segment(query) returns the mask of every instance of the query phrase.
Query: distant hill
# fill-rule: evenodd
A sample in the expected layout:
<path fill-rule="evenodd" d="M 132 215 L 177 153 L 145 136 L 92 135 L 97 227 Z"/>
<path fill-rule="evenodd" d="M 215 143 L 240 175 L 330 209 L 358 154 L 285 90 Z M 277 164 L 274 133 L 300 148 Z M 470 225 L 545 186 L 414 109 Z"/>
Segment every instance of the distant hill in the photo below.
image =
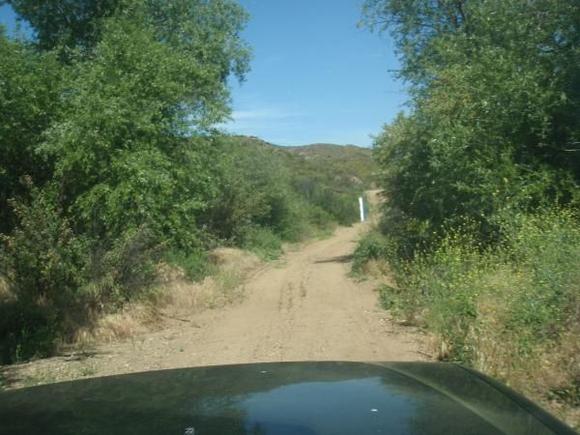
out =
<path fill-rule="evenodd" d="M 349 175 L 357 178 L 367 185 L 372 183 L 373 174 L 376 170 L 375 164 L 372 158 L 372 149 L 360 147 L 353 145 L 344 145 L 328 144 L 314 144 L 302 146 L 286 147 L 282 147 L 287 151 L 301 156 L 305 159 L 318 165 L 323 165 L 332 168 L 342 174 Z"/>
<path fill-rule="evenodd" d="M 275 153 L 287 161 L 287 164 L 299 173 L 318 173 L 322 175 L 330 176 L 348 181 L 354 184 L 360 184 L 362 188 L 372 187 L 376 165 L 372 158 L 372 149 L 351 145 L 341 145 L 321 143 L 299 146 L 283 146 L 275 145 L 253 136 L 232 136 L 230 140 L 240 145 L 253 146 L 273 149 Z"/>
<path fill-rule="evenodd" d="M 307 222 L 309 226 L 322 228 L 331 221 L 347 226 L 359 220 L 358 198 L 373 186 L 373 175 L 375 167 L 370 150 L 358 147 L 321 144 L 296 147 L 277 146 L 255 137 L 241 136 L 222 136 L 217 138 L 216 146 L 224 155 L 222 160 L 233 159 L 232 169 L 238 169 L 243 176 L 258 180 L 255 186 L 258 193 L 261 191 L 271 216 L 287 216 L 292 220 Z"/>

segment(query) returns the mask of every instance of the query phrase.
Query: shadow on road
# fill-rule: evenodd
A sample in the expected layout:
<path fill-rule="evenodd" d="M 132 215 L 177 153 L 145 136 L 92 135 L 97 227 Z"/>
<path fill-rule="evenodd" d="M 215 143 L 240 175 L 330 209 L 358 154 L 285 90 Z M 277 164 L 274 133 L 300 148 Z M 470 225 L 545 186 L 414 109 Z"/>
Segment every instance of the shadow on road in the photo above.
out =
<path fill-rule="evenodd" d="M 319 260 L 313 262 L 316 264 L 331 263 L 346 263 L 351 262 L 353 258 L 353 254 L 349 254 L 347 255 L 337 256 Z"/>

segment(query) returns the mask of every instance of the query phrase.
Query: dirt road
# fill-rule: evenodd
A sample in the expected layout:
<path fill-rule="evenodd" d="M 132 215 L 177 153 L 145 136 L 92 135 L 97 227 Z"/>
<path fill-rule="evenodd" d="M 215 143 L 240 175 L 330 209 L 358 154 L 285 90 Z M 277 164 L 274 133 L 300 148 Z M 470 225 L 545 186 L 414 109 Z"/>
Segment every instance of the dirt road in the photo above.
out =
<path fill-rule="evenodd" d="M 141 335 L 129 341 L 99 347 L 94 354 L 80 358 L 55 358 L 12 367 L 6 375 L 16 387 L 23 383 L 17 379 L 34 379 L 23 384 L 50 382 L 62 379 L 169 368 L 221 364 L 272 361 L 319 360 L 417 360 L 423 358 L 418 350 L 418 338 L 408 328 L 397 327 L 377 304 L 378 299 L 372 282 L 357 282 L 348 276 L 352 252 L 363 227 L 356 226 L 348 228 L 339 228 L 331 238 L 310 243 L 298 250 L 286 254 L 284 258 L 256 272 L 245 285 L 245 297 L 242 302 L 224 308 L 202 312 L 185 322 L 177 322 L 162 330 Z"/>

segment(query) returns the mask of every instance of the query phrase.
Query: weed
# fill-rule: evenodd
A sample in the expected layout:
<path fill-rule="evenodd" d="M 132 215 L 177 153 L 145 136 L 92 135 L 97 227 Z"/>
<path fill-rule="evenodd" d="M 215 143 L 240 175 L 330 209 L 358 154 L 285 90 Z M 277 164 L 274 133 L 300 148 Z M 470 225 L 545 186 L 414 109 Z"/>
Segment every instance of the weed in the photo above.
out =
<path fill-rule="evenodd" d="M 280 237 L 278 236 L 272 231 L 266 228 L 251 228 L 245 233 L 242 245 L 246 249 L 254 253 L 264 260 L 272 260 L 278 258 L 282 252 L 282 243 Z"/>
<path fill-rule="evenodd" d="M 363 273 L 363 268 L 369 261 L 384 258 L 388 258 L 391 256 L 392 246 L 387 238 L 381 235 L 378 231 L 374 230 L 367 233 L 360 241 L 353 255 L 353 261 L 352 270 L 355 275 Z"/>
<path fill-rule="evenodd" d="M 166 261 L 170 264 L 178 267 L 183 270 L 186 276 L 193 281 L 199 281 L 206 277 L 216 273 L 216 266 L 209 260 L 207 252 L 203 251 L 197 251 L 187 254 L 180 251 L 171 251 L 166 254 Z"/>
<path fill-rule="evenodd" d="M 391 265 L 396 279 L 396 285 L 383 285 L 379 290 L 381 304 L 399 317 L 422 326 L 435 334 L 433 346 L 440 359 L 457 361 L 472 366 L 506 382 L 540 400 L 555 400 L 573 405 L 578 399 L 580 357 L 578 352 L 577 327 L 580 321 L 580 228 L 573 213 L 553 210 L 534 216 L 520 215 L 502 222 L 503 241 L 494 247 L 482 247 L 466 233 L 449 233 L 435 249 L 419 253 L 411 260 L 392 261 Z M 392 254 L 384 237 L 371 233 L 361 241 L 354 258 L 358 268 L 380 255 L 388 258 Z"/>

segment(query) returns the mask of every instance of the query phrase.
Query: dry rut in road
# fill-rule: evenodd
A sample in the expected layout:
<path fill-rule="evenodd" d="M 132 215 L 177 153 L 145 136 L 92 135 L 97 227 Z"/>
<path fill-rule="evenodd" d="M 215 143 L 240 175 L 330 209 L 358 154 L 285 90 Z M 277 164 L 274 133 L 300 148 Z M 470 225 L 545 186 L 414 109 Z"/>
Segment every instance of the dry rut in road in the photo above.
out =
<path fill-rule="evenodd" d="M 188 322 L 177 322 L 166 329 L 141 335 L 130 341 L 99 347 L 93 356 L 76 361 L 64 362 L 64 358 L 55 358 L 13 368 L 12 378 L 24 375 L 36 377 L 41 382 L 64 378 L 102 375 L 155 369 L 249 362 L 315 360 L 350 360 L 363 361 L 416 360 L 423 359 L 419 349 L 419 337 L 409 329 L 395 325 L 378 305 L 378 299 L 372 282 L 357 282 L 349 277 L 350 261 L 356 242 L 364 226 L 339 228 L 331 238 L 310 243 L 299 250 L 287 253 L 281 260 L 265 267 L 253 275 L 245 285 L 245 298 L 240 303 L 219 309 L 206 311 L 196 315 Z M 33 368 L 37 375 L 29 373 Z M 38 375 L 43 369 L 45 376 Z"/>

